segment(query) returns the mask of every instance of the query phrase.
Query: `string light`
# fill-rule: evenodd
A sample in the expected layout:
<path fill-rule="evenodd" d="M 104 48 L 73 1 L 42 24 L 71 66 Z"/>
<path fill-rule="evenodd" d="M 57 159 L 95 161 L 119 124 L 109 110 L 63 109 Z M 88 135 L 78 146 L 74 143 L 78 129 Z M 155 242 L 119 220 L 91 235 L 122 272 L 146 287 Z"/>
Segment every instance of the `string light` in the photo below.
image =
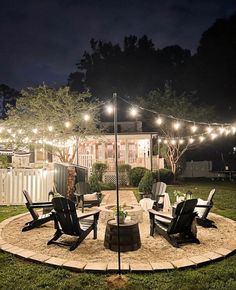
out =
<path fill-rule="evenodd" d="M 225 134 L 227 137 L 230 133 L 230 130 L 229 129 L 225 129 Z"/>
<path fill-rule="evenodd" d="M 53 126 L 48 126 L 48 129 L 51 133 L 53 130 Z"/>
<path fill-rule="evenodd" d="M 199 141 L 202 142 L 206 139 L 205 138 L 204 136 L 199 136 Z"/>
<path fill-rule="evenodd" d="M 130 113 L 132 117 L 136 117 L 138 113 L 138 112 L 137 108 L 133 107 L 130 109 Z"/>
<path fill-rule="evenodd" d="M 206 128 L 207 133 L 209 133 L 210 134 L 213 130 L 213 128 L 209 126 Z"/>
<path fill-rule="evenodd" d="M 191 144 L 195 141 L 192 137 L 190 138 L 189 139 L 189 143 Z"/>
<path fill-rule="evenodd" d="M 193 134 L 194 133 L 197 131 L 198 127 L 194 124 L 195 125 L 191 126 L 191 130 Z"/>
<path fill-rule="evenodd" d="M 176 140 L 174 139 L 172 139 L 171 142 L 172 145 L 175 145 L 176 144 Z"/>
<path fill-rule="evenodd" d="M 162 141 L 162 139 L 160 138 L 158 138 L 158 143 L 161 143 Z"/>
<path fill-rule="evenodd" d="M 90 120 L 90 116 L 91 115 L 85 114 L 83 118 L 84 118 L 85 121 L 89 121 Z"/>
<path fill-rule="evenodd" d="M 179 142 L 179 144 L 183 144 L 184 143 L 184 139 L 180 139 Z"/>
<path fill-rule="evenodd" d="M 106 106 L 106 110 L 108 114 L 112 114 L 114 110 L 113 106 L 110 104 Z"/>
<path fill-rule="evenodd" d="M 158 117 L 155 122 L 156 122 L 157 125 L 161 125 L 163 123 L 163 119 L 160 117 Z"/>
<path fill-rule="evenodd" d="M 36 128 L 32 129 L 32 131 L 35 135 L 36 134 L 38 133 L 38 130 L 39 129 Z"/>
<path fill-rule="evenodd" d="M 214 140 L 216 138 L 217 138 L 218 135 L 216 133 L 212 133 L 211 135 L 211 139 Z"/>
<path fill-rule="evenodd" d="M 224 127 L 220 127 L 218 128 L 221 135 L 223 134 L 225 130 Z"/>
<path fill-rule="evenodd" d="M 68 121 L 67 120 L 64 124 L 66 128 L 69 128 L 71 125 L 72 124 Z"/>
<path fill-rule="evenodd" d="M 168 142 L 166 139 L 162 142 L 165 144 L 169 143 Z"/>
<path fill-rule="evenodd" d="M 175 131 L 179 130 L 179 129 L 181 126 L 180 122 L 177 122 L 173 123 L 173 126 L 174 130 L 177 130 Z"/>
<path fill-rule="evenodd" d="M 22 129 L 19 129 L 18 132 L 20 134 L 22 134 L 23 130 L 22 132 Z"/>

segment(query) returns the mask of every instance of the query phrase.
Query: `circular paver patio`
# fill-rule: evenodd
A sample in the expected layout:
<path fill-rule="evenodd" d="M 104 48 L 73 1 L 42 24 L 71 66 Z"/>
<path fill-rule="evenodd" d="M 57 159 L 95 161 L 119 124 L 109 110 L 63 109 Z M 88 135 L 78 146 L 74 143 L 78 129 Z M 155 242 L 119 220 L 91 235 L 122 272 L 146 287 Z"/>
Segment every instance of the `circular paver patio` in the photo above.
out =
<path fill-rule="evenodd" d="M 198 237 L 201 243 L 200 245 L 194 244 L 187 244 L 177 248 L 172 247 L 165 239 L 157 235 L 154 237 L 149 236 L 149 225 L 148 214 L 144 212 L 143 217 L 143 222 L 139 224 L 142 245 L 139 250 L 132 252 L 121 253 L 122 269 L 128 271 L 149 271 L 168 270 L 177 268 L 194 267 L 208 263 L 224 257 L 236 251 L 236 222 L 231 220 L 214 214 L 210 214 L 210 218 L 214 220 L 218 229 L 198 227 Z M 23 224 L 31 219 L 29 214 L 23 214 L 6 220 L 0 223 L 0 248 L 3 250 L 32 261 L 36 261 L 55 266 L 62 266 L 77 271 L 85 270 L 90 271 L 113 271 L 117 269 L 117 253 L 110 251 L 103 246 L 105 230 L 105 226 L 101 221 L 98 225 L 98 240 L 93 240 L 92 233 L 84 240 L 78 248 L 71 252 L 67 248 L 56 245 L 47 246 L 47 242 L 54 234 L 53 222 L 50 222 L 40 227 L 27 232 L 21 232 Z M 123 194 L 127 201 L 127 195 Z M 113 198 L 109 197 L 110 201 Z"/>

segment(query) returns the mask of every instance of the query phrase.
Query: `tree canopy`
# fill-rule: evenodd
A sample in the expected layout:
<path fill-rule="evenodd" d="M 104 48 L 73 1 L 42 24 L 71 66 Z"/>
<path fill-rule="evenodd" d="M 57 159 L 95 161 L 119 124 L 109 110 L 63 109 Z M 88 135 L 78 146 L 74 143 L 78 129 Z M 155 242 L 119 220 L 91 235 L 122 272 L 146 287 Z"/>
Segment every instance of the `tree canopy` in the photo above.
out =
<path fill-rule="evenodd" d="M 75 147 L 73 152 L 68 152 L 69 148 L 75 146 L 76 138 L 85 138 L 86 135 L 98 133 L 97 124 L 99 122 L 98 103 L 90 102 L 90 94 L 73 92 L 67 87 L 56 89 L 44 85 L 34 88 L 29 88 L 21 92 L 22 97 L 17 100 L 16 105 L 9 110 L 7 119 L 2 123 L 4 130 L 5 138 L 19 147 L 26 146 L 30 144 L 41 144 L 54 148 L 54 152 L 63 162 L 72 162 L 75 155 Z"/>

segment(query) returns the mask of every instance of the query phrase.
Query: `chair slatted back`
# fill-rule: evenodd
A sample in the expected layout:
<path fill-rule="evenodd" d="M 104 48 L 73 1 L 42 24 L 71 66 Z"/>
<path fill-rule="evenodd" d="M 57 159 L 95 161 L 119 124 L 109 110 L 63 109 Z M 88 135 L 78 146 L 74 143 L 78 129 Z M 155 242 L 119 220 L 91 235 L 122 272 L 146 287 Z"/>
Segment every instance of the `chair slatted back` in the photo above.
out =
<path fill-rule="evenodd" d="M 195 207 L 197 203 L 197 199 L 190 199 L 179 203 L 177 206 L 175 213 L 175 215 L 172 220 L 168 228 L 167 232 L 170 234 L 172 234 L 184 232 L 190 228 L 191 228 L 192 223 L 195 216 L 194 211 Z"/>
<path fill-rule="evenodd" d="M 86 182 L 81 181 L 81 182 L 76 183 L 76 185 L 75 185 L 77 193 L 82 194 L 80 195 L 89 194 L 91 193 L 90 185 Z"/>
<path fill-rule="evenodd" d="M 83 232 L 79 225 L 75 204 L 70 200 L 63 197 L 56 197 L 52 199 L 53 207 L 55 211 L 56 217 L 56 219 L 59 224 L 61 229 L 65 234 L 78 236 L 79 235 Z"/>
<path fill-rule="evenodd" d="M 34 220 L 37 220 L 39 217 L 39 215 L 38 212 L 33 208 L 29 206 L 33 205 L 32 199 L 31 198 L 29 194 L 26 190 L 23 190 L 23 194 L 27 202 L 26 201 L 26 206 Z"/>
<path fill-rule="evenodd" d="M 213 204 L 213 200 L 212 202 L 215 193 L 215 189 L 212 189 L 210 192 L 207 200 L 207 204 L 209 205 Z"/>
<path fill-rule="evenodd" d="M 152 187 L 152 191 L 153 199 L 157 201 L 158 202 L 160 198 L 159 194 L 160 195 L 161 195 L 165 193 L 166 191 L 166 189 L 167 185 L 165 183 L 161 182 L 157 182 L 155 183 L 154 183 Z"/>

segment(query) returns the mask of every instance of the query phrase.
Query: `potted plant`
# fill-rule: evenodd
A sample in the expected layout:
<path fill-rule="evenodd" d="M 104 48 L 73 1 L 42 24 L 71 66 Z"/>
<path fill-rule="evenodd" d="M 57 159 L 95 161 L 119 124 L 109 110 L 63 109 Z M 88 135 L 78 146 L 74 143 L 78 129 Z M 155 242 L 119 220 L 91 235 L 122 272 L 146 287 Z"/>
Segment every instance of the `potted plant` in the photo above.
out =
<path fill-rule="evenodd" d="M 186 196 L 187 195 L 179 190 L 174 190 L 174 195 L 176 198 L 176 202 L 178 203 L 185 200 Z"/>
<path fill-rule="evenodd" d="M 119 223 L 121 224 L 125 222 L 125 219 L 127 215 L 127 213 L 122 206 L 119 206 Z M 117 223 L 118 220 L 118 211 L 116 206 L 114 209 L 114 216 Z"/>

